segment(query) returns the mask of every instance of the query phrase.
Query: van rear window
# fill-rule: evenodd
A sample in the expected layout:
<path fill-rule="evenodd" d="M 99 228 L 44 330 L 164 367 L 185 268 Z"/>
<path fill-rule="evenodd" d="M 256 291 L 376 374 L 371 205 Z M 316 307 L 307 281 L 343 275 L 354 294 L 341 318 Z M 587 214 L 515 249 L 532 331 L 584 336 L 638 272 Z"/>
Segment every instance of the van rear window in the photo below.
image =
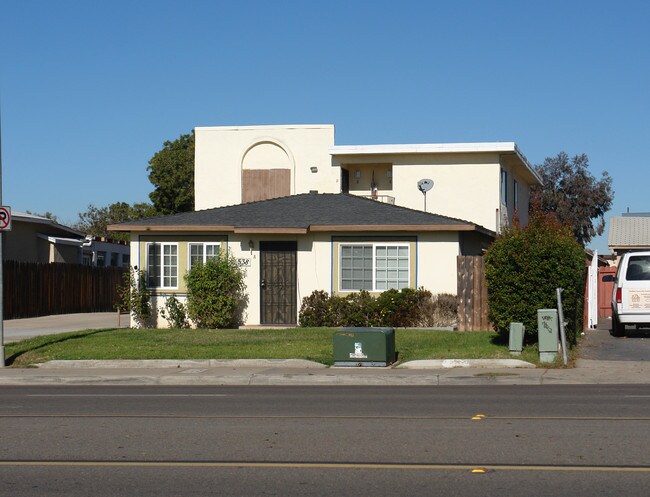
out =
<path fill-rule="evenodd" d="M 631 281 L 650 280 L 650 256 L 630 256 L 626 273 L 626 280 Z"/>

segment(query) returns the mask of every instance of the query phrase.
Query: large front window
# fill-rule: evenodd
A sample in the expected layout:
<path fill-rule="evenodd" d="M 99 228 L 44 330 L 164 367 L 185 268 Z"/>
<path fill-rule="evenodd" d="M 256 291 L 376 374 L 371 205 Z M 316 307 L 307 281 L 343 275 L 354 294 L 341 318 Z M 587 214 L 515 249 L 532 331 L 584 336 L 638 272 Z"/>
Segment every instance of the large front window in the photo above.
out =
<path fill-rule="evenodd" d="M 152 288 L 178 288 L 178 245 L 175 243 L 149 243 L 147 250 L 147 264 L 148 286 Z"/>
<path fill-rule="evenodd" d="M 189 267 L 190 269 L 198 263 L 204 264 L 208 261 L 217 258 L 220 251 L 221 245 L 217 243 L 189 243 Z"/>
<path fill-rule="evenodd" d="M 345 291 L 357 291 L 361 290 L 374 291 L 383 291 L 389 289 L 400 289 L 409 287 L 409 269 L 410 265 L 409 250 L 409 245 L 401 244 L 382 244 L 378 243 L 372 244 L 363 243 L 340 245 L 340 290 Z"/>

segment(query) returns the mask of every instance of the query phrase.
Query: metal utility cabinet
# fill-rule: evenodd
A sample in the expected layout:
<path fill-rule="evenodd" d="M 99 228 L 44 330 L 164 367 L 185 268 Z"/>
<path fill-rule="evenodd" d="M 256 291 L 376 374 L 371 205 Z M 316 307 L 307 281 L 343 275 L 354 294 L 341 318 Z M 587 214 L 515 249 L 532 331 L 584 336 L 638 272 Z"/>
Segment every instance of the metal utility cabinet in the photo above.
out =
<path fill-rule="evenodd" d="M 545 363 L 550 363 L 554 362 L 557 356 L 559 347 L 559 322 L 557 309 L 538 309 L 538 343 L 540 358 L 540 362 Z"/>
<path fill-rule="evenodd" d="M 395 334 L 393 328 L 360 328 L 356 327 L 342 329 L 335 332 L 333 338 L 334 366 L 371 367 L 385 367 L 395 362 Z"/>
<path fill-rule="evenodd" d="M 525 331 L 525 327 L 523 323 L 511 322 L 509 332 L 509 352 L 514 355 L 520 355 L 523 349 L 523 342 Z"/>

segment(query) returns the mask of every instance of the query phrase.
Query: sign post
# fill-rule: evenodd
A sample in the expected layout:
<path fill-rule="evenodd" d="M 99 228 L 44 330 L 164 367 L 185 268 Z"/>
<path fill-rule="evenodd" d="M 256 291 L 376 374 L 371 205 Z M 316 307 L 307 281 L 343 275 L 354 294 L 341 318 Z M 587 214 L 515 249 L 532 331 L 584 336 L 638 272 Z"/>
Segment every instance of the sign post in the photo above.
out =
<path fill-rule="evenodd" d="M 3 274 L 4 258 L 2 250 L 3 246 L 3 230 L 11 230 L 11 209 L 7 207 L 2 207 L 5 216 L 0 224 L 5 224 L 5 228 L 0 229 L 0 367 L 5 368 L 4 335 L 4 295 Z M 2 139 L 1 116 L 1 112 L 0 114 L 0 206 L 2 203 Z"/>

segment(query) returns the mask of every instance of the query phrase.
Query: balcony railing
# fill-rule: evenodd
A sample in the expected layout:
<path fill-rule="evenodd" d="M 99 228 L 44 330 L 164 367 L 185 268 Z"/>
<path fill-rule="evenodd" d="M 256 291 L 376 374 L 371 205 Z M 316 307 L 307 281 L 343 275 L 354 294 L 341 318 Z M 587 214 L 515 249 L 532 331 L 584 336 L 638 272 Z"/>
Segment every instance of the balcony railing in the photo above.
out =
<path fill-rule="evenodd" d="M 395 204 L 395 198 L 391 196 L 387 195 L 362 195 L 363 197 L 378 201 L 378 202 L 385 203 L 393 205 Z"/>

